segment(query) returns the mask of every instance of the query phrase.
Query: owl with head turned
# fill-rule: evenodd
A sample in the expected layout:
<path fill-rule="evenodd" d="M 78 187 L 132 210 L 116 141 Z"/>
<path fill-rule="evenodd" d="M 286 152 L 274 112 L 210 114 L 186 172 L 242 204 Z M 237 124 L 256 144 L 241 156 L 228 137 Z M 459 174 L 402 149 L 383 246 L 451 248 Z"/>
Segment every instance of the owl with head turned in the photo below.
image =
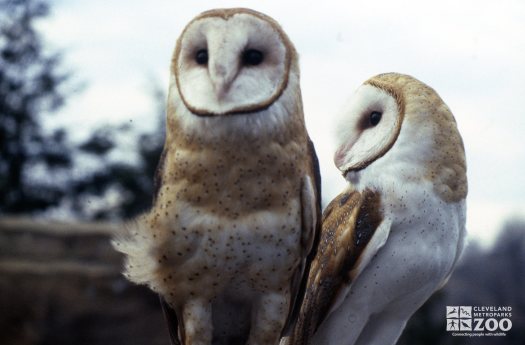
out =
<path fill-rule="evenodd" d="M 290 40 L 276 21 L 254 10 L 235 8 L 213 10 L 200 14 L 186 26 L 177 42 L 172 61 L 167 111 L 166 140 L 156 176 L 157 191 L 152 209 L 127 226 L 126 233 L 114 241 L 115 247 L 126 255 L 126 276 L 135 283 L 147 285 L 161 296 L 173 344 L 195 345 L 228 344 L 270 345 L 277 344 L 286 327 L 292 323 L 305 281 L 303 278 L 320 222 L 320 180 L 317 158 L 305 127 L 300 88 L 298 56 Z"/>
<path fill-rule="evenodd" d="M 449 108 L 432 88 L 408 75 L 389 73 L 373 77 L 360 86 L 344 108 L 338 130 L 338 147 L 334 156 L 335 164 L 349 183 L 346 189 L 329 204 L 323 214 L 319 244 L 312 261 L 298 317 L 290 336 L 283 338 L 282 344 L 305 345 L 382 345 L 395 344 L 412 314 L 438 289 L 444 285 L 451 274 L 462 251 L 465 234 L 467 184 L 464 146 L 454 118 Z"/>

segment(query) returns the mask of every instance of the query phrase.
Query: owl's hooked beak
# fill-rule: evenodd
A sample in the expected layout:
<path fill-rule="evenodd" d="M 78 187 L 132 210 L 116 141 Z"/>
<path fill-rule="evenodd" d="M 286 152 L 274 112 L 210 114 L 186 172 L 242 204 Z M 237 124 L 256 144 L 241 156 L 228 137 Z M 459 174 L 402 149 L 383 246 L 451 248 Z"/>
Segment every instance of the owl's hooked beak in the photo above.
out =
<path fill-rule="evenodd" d="M 210 76 L 217 98 L 219 101 L 224 99 L 237 75 L 239 70 L 237 66 L 226 66 L 221 63 L 216 62 L 211 64 L 210 69 Z"/>
<path fill-rule="evenodd" d="M 341 145 L 337 149 L 334 155 L 333 159 L 336 166 L 341 172 L 345 173 L 349 166 L 352 158 L 349 154 L 350 151 L 357 140 L 357 137 L 348 139 Z"/>
<path fill-rule="evenodd" d="M 358 138 L 354 138 L 341 145 L 336 151 L 333 159 L 336 166 L 340 171 L 345 179 L 349 181 L 354 184 L 357 184 L 359 177 L 359 172 L 367 166 L 357 163 L 352 163 L 353 157 L 349 153 Z"/>
<path fill-rule="evenodd" d="M 338 169 L 344 165 L 346 156 L 346 147 L 343 146 L 336 150 L 335 154 L 333 159 L 335 164 Z"/>

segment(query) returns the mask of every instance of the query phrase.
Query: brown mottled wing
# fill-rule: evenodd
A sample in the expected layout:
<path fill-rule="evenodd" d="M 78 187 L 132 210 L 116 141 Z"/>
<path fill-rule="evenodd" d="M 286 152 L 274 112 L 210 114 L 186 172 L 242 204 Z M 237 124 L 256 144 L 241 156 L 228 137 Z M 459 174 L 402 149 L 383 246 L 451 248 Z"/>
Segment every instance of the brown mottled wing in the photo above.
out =
<path fill-rule="evenodd" d="M 308 137 L 308 152 L 311 159 L 311 170 L 314 176 L 315 188 L 317 198 L 318 214 L 321 217 L 322 202 L 321 197 L 322 193 L 321 188 L 321 178 L 319 161 L 317 156 L 313 142 Z"/>
<path fill-rule="evenodd" d="M 321 180 L 319 162 L 315 150 L 313 142 L 308 137 L 308 154 L 310 158 L 309 165 L 309 181 L 303 181 L 303 184 L 310 182 L 312 189 L 302 186 L 301 197 L 302 225 L 301 233 L 309 235 L 303 237 L 303 241 L 302 246 L 305 251 L 304 255 L 305 259 L 300 264 L 293 277 L 291 287 L 291 293 L 292 299 L 289 314 L 281 335 L 281 336 L 288 335 L 297 319 L 303 299 L 311 263 L 315 255 L 315 251 L 319 239 L 321 212 Z"/>
<path fill-rule="evenodd" d="M 165 163 L 167 149 L 168 148 L 164 147 L 160 156 L 158 165 L 157 166 L 154 177 L 153 184 L 153 202 L 154 204 L 158 196 L 158 194 L 162 185 L 163 180 L 162 182 L 163 171 Z"/>
<path fill-rule="evenodd" d="M 362 262 L 365 250 L 370 241 L 383 220 L 380 204 L 380 194 L 366 190 L 362 193 L 351 190 L 347 190 L 336 197 L 328 206 L 323 215 L 321 233 L 315 256 L 312 261 L 308 276 L 304 298 L 295 328 L 287 344 L 305 345 L 327 316 L 340 294 L 345 292 L 362 267 Z M 384 242 L 371 250 L 376 251 Z"/>
<path fill-rule="evenodd" d="M 164 315 L 168 328 L 169 333 L 171 342 L 172 345 L 182 345 L 181 341 L 178 335 L 178 319 L 174 310 L 160 297 L 160 301 Z"/>
<path fill-rule="evenodd" d="M 181 345 L 181 341 L 178 335 L 178 319 L 176 314 L 174 310 L 165 302 L 163 298 L 159 296 L 162 309 L 167 325 L 172 345 Z M 155 174 L 154 179 L 154 183 L 153 204 L 158 196 L 158 194 L 162 185 L 162 179 L 166 156 L 167 149 L 168 148 L 164 147 L 159 160 Z"/>

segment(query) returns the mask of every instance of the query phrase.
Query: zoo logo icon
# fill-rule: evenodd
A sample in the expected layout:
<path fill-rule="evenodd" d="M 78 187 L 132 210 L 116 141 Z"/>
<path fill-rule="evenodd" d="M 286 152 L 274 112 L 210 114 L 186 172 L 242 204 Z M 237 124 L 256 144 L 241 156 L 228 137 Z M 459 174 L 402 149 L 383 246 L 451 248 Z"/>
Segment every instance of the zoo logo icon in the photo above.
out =
<path fill-rule="evenodd" d="M 472 306 L 447 306 L 447 316 L 446 314 L 447 322 L 446 327 L 447 331 L 472 331 Z"/>
<path fill-rule="evenodd" d="M 450 332 L 454 336 L 505 336 L 507 331 L 510 331 L 512 327 L 512 306 L 446 306 L 446 330 Z"/>

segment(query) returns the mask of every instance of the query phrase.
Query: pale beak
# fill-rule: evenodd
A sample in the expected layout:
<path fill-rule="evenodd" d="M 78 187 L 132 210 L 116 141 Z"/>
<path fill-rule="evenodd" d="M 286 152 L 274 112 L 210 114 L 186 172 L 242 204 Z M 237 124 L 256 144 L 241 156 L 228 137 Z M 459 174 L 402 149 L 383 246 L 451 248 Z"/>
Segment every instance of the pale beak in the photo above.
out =
<path fill-rule="evenodd" d="M 345 164 L 346 166 L 349 159 L 348 155 L 347 157 L 348 152 L 353 144 L 353 142 L 352 142 L 341 145 L 338 149 L 337 149 L 334 155 L 334 162 L 336 166 L 339 170 L 344 171 L 345 169 Z"/>
<path fill-rule="evenodd" d="M 239 69 L 235 66 L 226 66 L 221 63 L 212 63 L 210 67 L 210 77 L 218 100 L 223 100 L 230 88 L 237 75 Z"/>

